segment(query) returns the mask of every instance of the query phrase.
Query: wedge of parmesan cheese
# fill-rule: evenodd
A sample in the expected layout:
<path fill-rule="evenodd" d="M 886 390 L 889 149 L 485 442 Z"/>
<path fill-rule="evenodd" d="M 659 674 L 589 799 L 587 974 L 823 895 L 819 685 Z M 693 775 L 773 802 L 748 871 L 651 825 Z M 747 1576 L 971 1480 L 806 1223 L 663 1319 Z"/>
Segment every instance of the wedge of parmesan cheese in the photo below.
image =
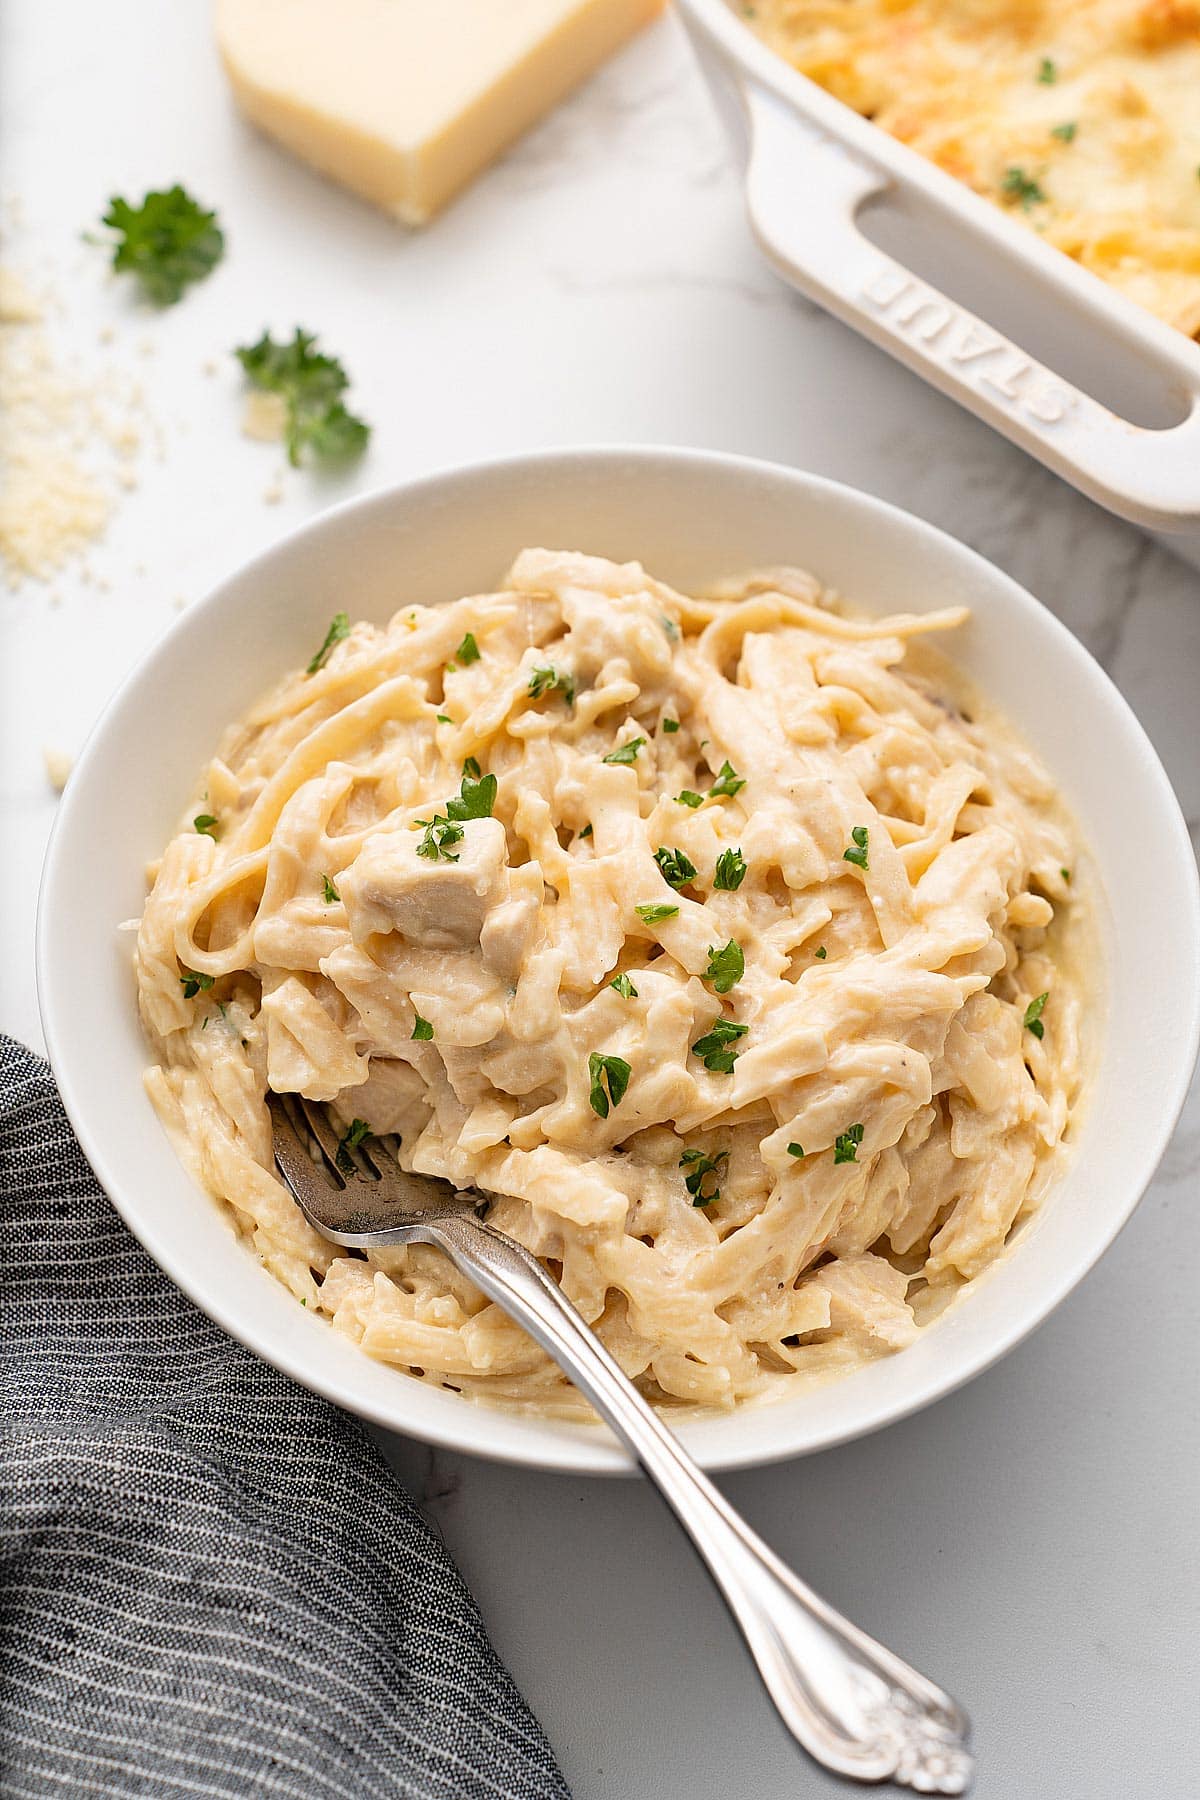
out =
<path fill-rule="evenodd" d="M 661 8 L 662 0 L 337 0 L 216 0 L 218 45 L 238 103 L 253 122 L 307 162 L 412 226 L 423 223 Z"/>

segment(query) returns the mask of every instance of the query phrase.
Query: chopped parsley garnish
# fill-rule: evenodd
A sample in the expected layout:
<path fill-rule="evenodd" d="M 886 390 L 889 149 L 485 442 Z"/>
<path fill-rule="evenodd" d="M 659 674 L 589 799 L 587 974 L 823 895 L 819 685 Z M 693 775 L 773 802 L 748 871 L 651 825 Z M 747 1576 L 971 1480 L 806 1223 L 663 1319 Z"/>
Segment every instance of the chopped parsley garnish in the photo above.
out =
<path fill-rule="evenodd" d="M 414 1026 L 411 1035 L 411 1040 L 422 1041 L 431 1041 L 434 1037 L 434 1028 L 431 1022 L 424 1018 L 418 1012 L 415 1016 Z"/>
<path fill-rule="evenodd" d="M 478 781 L 481 774 L 481 767 L 477 759 L 472 756 L 467 756 L 462 766 L 462 774 Z"/>
<path fill-rule="evenodd" d="M 702 804 L 703 796 L 692 790 L 684 789 L 675 797 L 676 802 L 692 809 L 698 808 Z"/>
<path fill-rule="evenodd" d="M 1076 136 L 1078 127 L 1076 121 L 1069 121 L 1052 128 L 1049 135 L 1065 143 L 1069 144 L 1073 142 Z"/>
<path fill-rule="evenodd" d="M 635 907 L 638 916 L 647 924 L 653 924 L 677 915 L 679 911 L 678 906 L 670 904 L 642 904 Z"/>
<path fill-rule="evenodd" d="M 697 868 L 681 850 L 663 846 L 654 852 L 654 857 L 666 882 L 673 888 L 678 890 L 696 878 Z"/>
<path fill-rule="evenodd" d="M 1069 885 L 1071 882 L 1071 873 L 1069 869 L 1065 867 L 1060 867 L 1060 874 L 1064 882 Z"/>
<path fill-rule="evenodd" d="M 594 1112 L 601 1118 L 608 1118 L 610 1109 L 619 1105 L 627 1090 L 632 1070 L 629 1063 L 618 1057 L 602 1055 L 594 1052 L 589 1055 L 590 1104 Z"/>
<path fill-rule="evenodd" d="M 214 979 L 212 975 L 198 972 L 185 968 L 179 978 L 185 999 L 190 999 L 200 992 L 210 990 L 214 984 Z"/>
<path fill-rule="evenodd" d="M 620 973 L 607 984 L 625 999 L 638 998 L 638 990 L 627 973 Z"/>
<path fill-rule="evenodd" d="M 806 1153 L 803 1146 L 796 1142 L 790 1142 L 787 1147 L 787 1153 L 791 1156 L 798 1159 L 803 1159 Z"/>
<path fill-rule="evenodd" d="M 745 785 L 745 779 L 740 777 L 726 759 L 718 772 L 718 778 L 709 791 L 709 797 L 734 797 Z"/>
<path fill-rule="evenodd" d="M 430 821 L 417 820 L 417 824 L 424 827 L 423 837 L 416 848 L 417 855 L 432 861 L 444 860 L 456 863 L 460 854 L 449 847 L 463 841 L 464 833 L 461 825 L 440 814 L 435 814 Z"/>
<path fill-rule="evenodd" d="M 316 350 L 317 336 L 297 327 L 291 341 L 276 343 L 267 331 L 255 344 L 238 347 L 234 352 L 252 386 L 279 395 L 286 404 L 285 444 L 290 463 L 298 467 L 307 448 L 319 459 L 341 459 L 362 453 L 370 436 L 370 426 L 346 408 L 342 396 L 350 382 L 339 360 Z"/>
<path fill-rule="evenodd" d="M 349 636 L 350 626 L 348 614 L 342 611 L 334 615 L 321 646 L 310 661 L 305 670 L 306 675 L 311 676 L 323 666 L 334 645 Z"/>
<path fill-rule="evenodd" d="M 843 860 L 855 865 L 865 872 L 868 870 L 869 829 L 863 826 L 856 826 L 851 830 L 852 846 L 843 852 Z"/>
<path fill-rule="evenodd" d="M 450 716 L 444 713 L 439 713 L 435 715 L 438 722 L 450 724 L 454 722 Z"/>
<path fill-rule="evenodd" d="M 479 660 L 481 655 L 474 633 L 466 632 L 463 637 L 455 653 L 455 660 L 463 666 L 468 666 Z"/>
<path fill-rule="evenodd" d="M 666 615 L 660 615 L 660 622 L 665 633 L 670 641 L 678 641 L 680 634 L 679 626 Z"/>
<path fill-rule="evenodd" d="M 728 1161 L 728 1152 L 719 1152 L 714 1156 L 697 1149 L 684 1150 L 679 1160 L 679 1167 L 689 1171 L 685 1177 L 685 1186 L 694 1206 L 702 1206 L 714 1203 L 720 1198 L 720 1189 L 716 1179 L 706 1188 L 710 1177 L 720 1178 Z"/>
<path fill-rule="evenodd" d="M 452 798 L 447 802 L 446 811 L 449 819 L 459 821 L 492 816 L 498 787 L 497 777 L 491 773 L 475 779 L 464 771 L 459 796 Z"/>
<path fill-rule="evenodd" d="M 1025 1011 L 1023 1021 L 1024 1028 L 1029 1030 L 1038 1040 L 1043 1039 L 1045 1028 L 1042 1019 L 1042 1014 L 1048 998 L 1048 992 L 1043 992 L 1029 1003 Z"/>
<path fill-rule="evenodd" d="M 605 764 L 612 764 L 631 765 L 635 762 L 639 752 L 646 742 L 644 737 L 639 736 L 634 738 L 624 745 L 608 754 L 602 759 Z"/>
<path fill-rule="evenodd" d="M 1026 174 L 1021 166 L 1010 166 L 1005 172 L 1001 186 L 1001 191 L 1005 198 L 1019 202 L 1023 209 L 1028 212 L 1034 205 L 1047 203 L 1047 197 L 1036 179 Z"/>
<path fill-rule="evenodd" d="M 863 1140 L 864 1126 L 859 1122 L 851 1125 L 847 1130 L 836 1137 L 834 1144 L 834 1164 L 857 1162 L 857 1151 Z"/>
<path fill-rule="evenodd" d="M 207 835 L 215 839 L 219 836 L 217 816 L 208 813 L 201 813 L 193 819 L 194 828 L 197 833 Z"/>
<path fill-rule="evenodd" d="M 1054 85 L 1058 77 L 1058 71 L 1055 62 L 1050 57 L 1044 57 L 1040 60 L 1037 77 L 1038 83 L 1044 85 Z"/>
<path fill-rule="evenodd" d="M 710 1072 L 730 1073 L 739 1052 L 732 1047 L 739 1039 L 747 1034 L 749 1026 L 735 1021 L 718 1019 L 711 1029 L 691 1046 L 693 1053 L 699 1057 Z"/>
<path fill-rule="evenodd" d="M 716 863 L 713 884 L 715 890 L 732 891 L 739 889 L 747 871 L 747 866 L 739 847 L 721 852 Z"/>
<path fill-rule="evenodd" d="M 134 274 L 147 297 L 161 307 L 179 302 L 186 287 L 205 278 L 223 257 L 224 238 L 213 211 L 206 210 L 177 183 L 168 190 L 148 191 L 137 208 L 121 197 L 112 196 L 102 223 L 118 235 L 111 246 L 113 269 Z"/>
<path fill-rule="evenodd" d="M 336 1167 L 345 1175 L 353 1175 L 357 1170 L 350 1153 L 372 1135 L 369 1125 L 363 1120 L 356 1117 L 339 1141 L 335 1156 Z"/>
<path fill-rule="evenodd" d="M 818 960 L 826 960 L 828 953 L 826 946 L 822 945 L 816 948 L 814 952 L 814 957 Z"/>
<path fill-rule="evenodd" d="M 340 895 L 336 886 L 328 874 L 323 873 L 322 877 L 324 902 L 328 905 L 340 902 Z"/>
<path fill-rule="evenodd" d="M 581 839 L 587 839 L 593 836 L 594 827 L 590 821 L 587 825 L 579 831 L 578 836 Z"/>
<path fill-rule="evenodd" d="M 528 692 L 535 699 L 548 692 L 561 691 L 568 708 L 574 705 L 576 690 L 574 677 L 568 672 L 559 671 L 551 665 L 537 667 L 532 671 L 528 685 Z"/>
<path fill-rule="evenodd" d="M 680 728 L 680 722 L 676 719 L 664 717 L 661 722 L 661 728 L 665 734 L 673 734 L 678 732 Z"/>
<path fill-rule="evenodd" d="M 731 939 L 723 948 L 717 949 L 710 945 L 707 952 L 709 961 L 703 979 L 711 982 L 716 992 L 722 995 L 728 993 L 736 983 L 742 979 L 745 971 L 744 952 L 738 943 Z"/>

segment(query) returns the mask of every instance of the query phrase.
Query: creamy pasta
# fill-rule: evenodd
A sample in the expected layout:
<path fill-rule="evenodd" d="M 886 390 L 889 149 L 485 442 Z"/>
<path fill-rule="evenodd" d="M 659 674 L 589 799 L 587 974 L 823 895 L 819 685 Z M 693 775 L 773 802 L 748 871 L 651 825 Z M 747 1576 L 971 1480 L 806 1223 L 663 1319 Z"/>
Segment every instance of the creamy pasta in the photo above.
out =
<path fill-rule="evenodd" d="M 799 570 L 767 570 L 691 598 L 627 563 L 527 549 L 496 592 L 399 611 L 385 628 L 337 617 L 307 670 L 291 673 L 228 734 L 153 875 L 135 951 L 141 1012 L 154 1055 L 147 1086 L 183 1157 L 272 1275 L 371 1355 L 468 1395 L 542 1411 L 583 1410 L 562 1374 L 508 1318 L 428 1246 L 347 1254 L 311 1230 L 273 1171 L 267 1088 L 329 1103 L 348 1134 L 395 1134 L 403 1164 L 492 1194 L 489 1218 L 540 1255 L 625 1368 L 658 1403 L 724 1408 L 903 1347 L 997 1256 L 1042 1195 L 1067 1140 L 1085 1069 L 1079 948 L 1088 927 L 1075 842 L 1043 769 L 925 642 L 960 625 L 965 609 L 860 620 Z"/>

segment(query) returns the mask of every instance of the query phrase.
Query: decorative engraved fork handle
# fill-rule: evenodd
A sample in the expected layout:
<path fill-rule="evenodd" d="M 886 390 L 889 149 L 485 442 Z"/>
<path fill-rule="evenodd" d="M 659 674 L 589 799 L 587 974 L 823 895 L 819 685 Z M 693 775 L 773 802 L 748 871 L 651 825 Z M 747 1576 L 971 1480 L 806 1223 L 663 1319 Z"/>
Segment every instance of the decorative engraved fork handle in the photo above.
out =
<path fill-rule="evenodd" d="M 738 1625 L 775 1707 L 790 1732 L 817 1762 L 842 1775 L 870 1783 L 889 1779 L 923 1793 L 964 1794 L 973 1768 L 965 1747 L 969 1721 L 950 1697 L 845 1619 L 803 1584 L 751 1530 L 691 1459 L 546 1272 L 524 1248 L 468 1212 L 437 1216 L 407 1234 L 438 1246 L 549 1353 L 614 1430 L 659 1491 L 698 1551 Z"/>

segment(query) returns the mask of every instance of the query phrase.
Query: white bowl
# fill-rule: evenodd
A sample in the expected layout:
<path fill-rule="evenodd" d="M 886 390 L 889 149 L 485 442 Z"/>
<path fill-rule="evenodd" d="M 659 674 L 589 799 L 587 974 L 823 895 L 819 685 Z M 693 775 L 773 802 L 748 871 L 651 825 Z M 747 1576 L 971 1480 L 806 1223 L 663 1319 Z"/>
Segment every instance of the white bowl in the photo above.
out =
<path fill-rule="evenodd" d="M 546 453 L 451 470 L 335 509 L 275 546 L 186 613 L 127 680 L 96 727 L 65 791 L 45 865 L 38 928 L 38 978 L 46 1041 L 66 1106 L 92 1167 L 132 1230 L 175 1282 L 230 1333 L 303 1383 L 377 1424 L 447 1446 L 518 1463 L 576 1472 L 619 1473 L 629 1462 L 600 1428 L 510 1415 L 435 1389 L 372 1360 L 298 1305 L 237 1241 L 214 1204 L 183 1172 L 141 1087 L 147 1055 L 136 1016 L 129 938 L 115 927 L 141 910 L 144 862 L 162 848 L 219 733 L 282 671 L 303 661 L 336 609 L 382 621 L 403 603 L 443 601 L 493 585 L 519 548 L 534 543 L 638 560 L 681 587 L 762 564 L 802 564 L 865 610 L 925 610 L 964 600 L 974 611 L 955 654 L 1046 760 L 1082 827 L 1105 890 L 1108 1024 L 1074 1157 L 1064 1178 L 1008 1255 L 908 1350 L 775 1405 L 690 1423 L 680 1434 L 708 1469 L 746 1467 L 830 1446 L 891 1422 L 958 1387 L 1017 1344 L 1076 1286 L 1127 1220 L 1165 1149 L 1185 1095 L 1200 1033 L 1200 895 L 1189 839 L 1168 779 L 1133 713 L 1096 663 L 1048 610 L 981 558 L 928 525 L 853 490 L 781 467 L 697 451 L 610 448 Z"/>

